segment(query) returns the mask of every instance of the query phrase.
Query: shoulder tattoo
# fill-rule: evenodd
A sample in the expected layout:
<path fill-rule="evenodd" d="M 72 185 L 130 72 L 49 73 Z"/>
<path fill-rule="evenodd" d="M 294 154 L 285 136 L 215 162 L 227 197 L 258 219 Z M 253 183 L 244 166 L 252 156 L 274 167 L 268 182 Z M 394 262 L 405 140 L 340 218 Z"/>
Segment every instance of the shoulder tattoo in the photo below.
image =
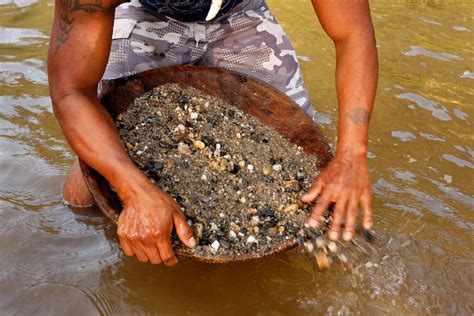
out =
<path fill-rule="evenodd" d="M 59 21 L 58 28 L 56 34 L 56 45 L 55 49 L 57 53 L 61 46 L 65 44 L 69 38 L 71 32 L 74 26 L 75 17 L 73 17 L 74 12 L 82 11 L 87 13 L 94 14 L 98 12 L 107 12 L 115 9 L 111 6 L 105 5 L 102 0 L 59 0 Z"/>

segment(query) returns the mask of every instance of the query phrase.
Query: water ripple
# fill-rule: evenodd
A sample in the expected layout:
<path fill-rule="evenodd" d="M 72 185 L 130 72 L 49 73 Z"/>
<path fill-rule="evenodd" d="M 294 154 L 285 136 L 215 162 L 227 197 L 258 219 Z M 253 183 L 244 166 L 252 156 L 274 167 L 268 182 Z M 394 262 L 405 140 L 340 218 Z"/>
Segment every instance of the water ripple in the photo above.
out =
<path fill-rule="evenodd" d="M 432 58 L 443 61 L 462 60 L 464 59 L 456 55 L 447 53 L 439 52 L 434 52 L 419 46 L 411 45 L 409 51 L 403 52 L 402 53 L 403 55 L 408 56 L 424 56 Z"/>

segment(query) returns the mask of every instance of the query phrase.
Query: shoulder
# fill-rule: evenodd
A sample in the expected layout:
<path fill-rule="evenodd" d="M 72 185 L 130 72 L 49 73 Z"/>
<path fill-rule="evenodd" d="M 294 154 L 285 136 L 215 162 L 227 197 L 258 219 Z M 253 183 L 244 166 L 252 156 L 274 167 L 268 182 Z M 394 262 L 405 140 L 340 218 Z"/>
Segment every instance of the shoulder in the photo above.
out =
<path fill-rule="evenodd" d="M 83 11 L 81 12 L 92 13 L 114 11 L 116 7 L 126 2 L 128 2 L 131 0 L 56 0 L 55 5 L 61 12 L 68 12 L 70 13 Z"/>

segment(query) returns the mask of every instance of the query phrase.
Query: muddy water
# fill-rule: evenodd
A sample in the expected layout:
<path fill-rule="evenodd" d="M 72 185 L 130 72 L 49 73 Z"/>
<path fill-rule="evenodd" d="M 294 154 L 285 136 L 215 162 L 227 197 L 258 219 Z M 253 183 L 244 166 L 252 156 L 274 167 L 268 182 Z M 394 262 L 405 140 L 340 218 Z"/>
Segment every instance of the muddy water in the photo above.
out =
<path fill-rule="evenodd" d="M 59 190 L 68 166 L 74 157 L 63 138 L 51 111 L 45 68 L 45 56 L 52 12 L 52 2 L 43 0 L 0 0 L 0 314 L 30 314 L 34 312 L 77 315 L 146 313 L 170 315 L 193 314 L 309 315 L 318 314 L 474 314 L 474 249 L 473 238 L 474 218 L 473 71 L 473 5 L 466 1 L 372 1 L 373 16 L 378 38 L 381 72 L 377 103 L 371 127 L 370 164 L 373 176 L 375 218 L 378 237 L 374 246 L 379 254 L 363 260 L 353 275 L 337 270 L 320 273 L 296 250 L 253 262 L 220 266 L 205 265 L 183 260 L 173 269 L 142 264 L 120 253 L 113 225 L 95 212 L 74 213 L 62 205 Z M 318 112 L 318 120 L 333 144 L 335 139 L 336 101 L 334 94 L 334 55 L 332 46 L 313 15 L 308 1 L 272 1 L 270 5 L 292 39 L 301 60 L 306 83 Z"/>

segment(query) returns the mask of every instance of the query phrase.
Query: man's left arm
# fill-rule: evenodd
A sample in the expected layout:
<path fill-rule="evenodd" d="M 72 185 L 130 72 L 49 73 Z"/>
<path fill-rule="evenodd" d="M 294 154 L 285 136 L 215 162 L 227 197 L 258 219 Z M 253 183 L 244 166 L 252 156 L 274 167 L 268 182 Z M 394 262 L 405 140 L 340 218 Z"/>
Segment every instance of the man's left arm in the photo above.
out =
<path fill-rule="evenodd" d="M 336 154 L 333 160 L 321 173 L 310 190 L 303 198 L 303 202 L 310 203 L 320 196 L 307 222 L 314 227 L 318 226 L 321 216 L 331 203 L 335 203 L 333 219 L 329 233 L 329 239 L 338 239 L 340 234 L 342 220 L 346 218 L 343 238 L 348 241 L 353 237 L 358 211 L 359 203 L 363 210 L 362 226 L 368 230 L 372 224 L 371 193 L 371 183 L 367 163 L 368 127 L 374 101 L 377 83 L 378 69 L 377 55 L 374 31 L 370 15 L 368 0 L 336 0 L 332 1 L 320 0 L 311 0 L 323 28 L 334 42 L 336 50 L 336 84 L 339 108 L 338 136 Z"/>

